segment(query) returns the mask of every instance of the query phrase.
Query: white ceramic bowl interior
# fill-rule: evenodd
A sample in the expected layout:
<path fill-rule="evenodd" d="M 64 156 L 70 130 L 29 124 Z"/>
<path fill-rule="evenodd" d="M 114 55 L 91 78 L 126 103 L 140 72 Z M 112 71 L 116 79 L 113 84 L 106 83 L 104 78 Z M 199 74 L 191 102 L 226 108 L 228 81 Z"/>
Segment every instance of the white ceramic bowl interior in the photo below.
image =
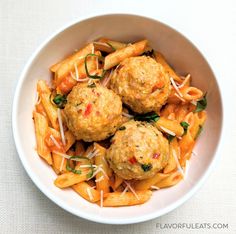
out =
<path fill-rule="evenodd" d="M 19 80 L 15 95 L 13 107 L 13 131 L 17 149 L 21 160 L 28 174 L 41 191 L 53 201 L 66 210 L 80 217 L 97 222 L 113 224 L 123 224 L 141 222 L 160 216 L 172 210 L 180 205 L 193 195 L 209 174 L 216 158 L 215 153 L 220 137 L 222 125 L 222 107 L 220 94 L 216 79 L 211 69 L 206 61 L 197 48 L 178 32 L 163 24 L 155 20 L 135 15 L 114 14 L 110 15 L 98 16 L 80 21 L 72 24 L 64 28 L 49 39 L 36 51 L 27 64 Z M 62 190 L 54 186 L 53 182 L 56 177 L 54 172 L 43 160 L 39 158 L 35 150 L 35 137 L 32 116 L 32 111 L 34 107 L 36 91 L 36 83 L 38 79 L 43 79 L 50 80 L 51 76 L 48 67 L 71 53 L 76 49 L 83 47 L 86 43 L 101 36 L 103 36 L 120 41 L 136 41 L 140 39 L 147 38 L 153 48 L 163 53 L 166 57 L 169 63 L 180 73 L 191 73 L 193 80 L 193 85 L 207 91 L 208 103 L 207 113 L 208 117 L 204 130 L 194 150 L 198 154 L 191 157 L 189 173 L 187 179 L 181 182 L 176 186 L 158 191 L 153 193 L 151 200 L 145 204 L 131 207 L 111 208 L 101 208 L 95 204 L 92 204 L 83 199 L 70 189 Z"/>

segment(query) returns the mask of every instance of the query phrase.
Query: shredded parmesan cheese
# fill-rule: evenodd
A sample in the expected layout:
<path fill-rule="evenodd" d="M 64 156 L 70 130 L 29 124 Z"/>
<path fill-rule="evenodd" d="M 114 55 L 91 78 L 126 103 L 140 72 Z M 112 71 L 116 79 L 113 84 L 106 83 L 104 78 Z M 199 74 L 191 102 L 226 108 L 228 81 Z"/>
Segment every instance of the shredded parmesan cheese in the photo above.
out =
<path fill-rule="evenodd" d="M 65 159 L 64 157 L 63 157 L 61 162 L 59 171 L 61 172 L 62 171 Z"/>
<path fill-rule="evenodd" d="M 104 195 L 103 190 L 101 190 L 100 193 L 100 206 L 102 209 L 103 205 L 103 193 Z"/>
<path fill-rule="evenodd" d="M 99 153 L 99 151 L 97 150 L 93 151 L 95 150 L 91 151 L 87 156 L 90 160 L 91 159 Z"/>
<path fill-rule="evenodd" d="M 70 72 L 71 77 L 75 80 L 79 82 L 85 82 L 89 80 L 89 78 L 84 78 L 82 79 L 76 78 L 72 72 Z"/>
<path fill-rule="evenodd" d="M 106 173 L 102 167 L 100 165 L 100 170 L 107 179 L 109 179 L 108 175 Z"/>
<path fill-rule="evenodd" d="M 188 82 L 190 78 L 190 74 L 188 74 L 181 85 L 178 86 L 178 88 L 180 88 L 184 87 L 187 82 Z"/>
<path fill-rule="evenodd" d="M 185 100 L 176 93 L 174 95 L 178 98 L 183 102 L 185 102 Z"/>
<path fill-rule="evenodd" d="M 127 192 L 128 188 L 128 186 L 126 186 L 124 190 L 122 192 L 120 196 L 122 196 Z"/>
<path fill-rule="evenodd" d="M 150 188 L 155 190 L 159 190 L 160 188 L 156 186 L 151 186 Z"/>
<path fill-rule="evenodd" d="M 122 112 L 122 115 L 128 118 L 133 118 L 134 116 L 124 112 Z"/>
<path fill-rule="evenodd" d="M 180 92 L 173 78 L 171 77 L 170 76 L 170 80 L 174 88 L 181 98 L 182 97 L 183 97 L 182 93 Z"/>
<path fill-rule="evenodd" d="M 58 116 L 58 120 L 59 124 L 61 137 L 63 145 L 66 145 L 66 139 L 65 138 L 63 126 L 61 114 L 61 111 L 58 107 L 57 112 Z"/>
<path fill-rule="evenodd" d="M 60 145 L 54 137 L 53 135 L 50 135 L 50 138 L 53 142 L 56 147 L 60 149 L 62 147 Z"/>
<path fill-rule="evenodd" d="M 170 135 L 175 136 L 176 134 L 170 130 L 162 126 L 159 127 L 162 129 L 162 130 Z"/>
<path fill-rule="evenodd" d="M 193 100 L 190 102 L 190 103 L 196 106 L 197 106 L 197 101 Z"/>
<path fill-rule="evenodd" d="M 74 64 L 75 72 L 77 82 L 79 79 L 79 75 L 78 68 L 76 64 Z"/>
<path fill-rule="evenodd" d="M 95 180 L 96 183 L 101 181 L 104 180 L 104 176 L 99 177 L 101 178 Z"/>
<path fill-rule="evenodd" d="M 137 200 L 141 200 L 140 199 L 135 191 L 128 182 L 124 181 L 126 185 L 127 185 L 129 189 L 134 195 L 137 199 Z"/>
<path fill-rule="evenodd" d="M 86 191 L 87 189 L 87 193 L 88 195 L 90 200 L 93 200 L 93 196 L 90 189 L 92 188 L 87 188 Z"/>
<path fill-rule="evenodd" d="M 91 53 L 94 54 L 94 51 L 95 49 L 93 44 Z"/>
<path fill-rule="evenodd" d="M 184 173 L 182 167 L 180 165 L 178 158 L 176 154 L 176 152 L 173 148 L 172 151 L 172 153 L 177 165 L 178 170 L 184 178 Z"/>
<path fill-rule="evenodd" d="M 54 151 L 52 152 L 64 158 L 72 160 L 73 161 L 80 161 L 80 159 L 76 158 L 69 159 L 72 157 L 71 156 L 60 152 Z"/>

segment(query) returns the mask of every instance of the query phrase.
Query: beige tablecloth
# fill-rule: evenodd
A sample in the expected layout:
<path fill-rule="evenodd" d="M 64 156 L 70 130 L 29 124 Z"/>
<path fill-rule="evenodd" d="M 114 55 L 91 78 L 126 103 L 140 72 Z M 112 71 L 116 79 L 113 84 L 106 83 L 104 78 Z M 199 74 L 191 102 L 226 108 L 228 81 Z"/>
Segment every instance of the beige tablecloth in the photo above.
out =
<path fill-rule="evenodd" d="M 191 229 L 192 233 L 236 233 L 236 123 L 236 77 L 235 73 L 236 61 L 236 4 L 235 0 L 215 1 L 188 0 L 170 1 L 157 1 L 101 0 L 97 1 L 93 0 L 62 0 L 0 0 L 0 76 L 1 80 L 0 99 L 0 233 L 4 234 L 9 233 L 90 233 L 94 234 L 121 233 L 137 234 L 154 233 L 190 233 L 190 229 L 176 229 L 174 224 L 170 230 L 159 224 L 198 223 L 220 223 L 229 224 L 227 229 Z M 199 47 L 215 70 L 224 97 L 225 115 L 225 137 L 220 151 L 221 159 L 206 183 L 196 195 L 182 206 L 170 213 L 160 218 L 140 224 L 117 226 L 97 224 L 78 218 L 68 213 L 57 206 L 42 194 L 35 186 L 25 172 L 18 157 L 14 144 L 11 127 L 11 111 L 14 92 L 20 72 L 30 55 L 45 38 L 64 24 L 79 17 L 100 13 L 109 13 L 112 12 L 125 12 L 145 15 L 153 17 L 168 24 L 183 33 Z"/>

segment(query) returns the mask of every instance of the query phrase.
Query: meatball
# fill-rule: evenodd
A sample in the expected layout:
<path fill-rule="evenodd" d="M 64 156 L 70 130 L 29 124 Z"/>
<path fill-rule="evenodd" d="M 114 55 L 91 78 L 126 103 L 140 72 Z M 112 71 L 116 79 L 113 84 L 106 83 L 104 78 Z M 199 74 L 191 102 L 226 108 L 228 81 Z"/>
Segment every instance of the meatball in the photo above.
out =
<path fill-rule="evenodd" d="M 108 137 L 114 134 L 117 128 L 121 124 L 122 118 L 122 103 L 120 97 L 111 90 L 98 84 L 93 83 L 92 85 L 84 84 L 80 83 L 72 89 L 71 93 L 67 96 L 67 103 L 64 110 L 65 115 L 68 128 L 70 129 L 75 136 L 77 140 L 81 139 L 87 142 L 104 140 Z"/>
<path fill-rule="evenodd" d="M 121 126 L 112 139 L 112 143 L 110 147 L 107 151 L 106 157 L 111 167 L 117 175 L 124 179 L 128 180 L 133 179 L 140 180 L 152 177 L 155 174 L 166 166 L 169 156 L 169 145 L 167 139 L 163 137 L 162 133 L 149 123 L 142 122 L 131 120 Z"/>
<path fill-rule="evenodd" d="M 131 108 L 134 112 L 141 113 L 147 113 L 153 111 L 158 112 L 165 103 L 170 93 L 170 80 L 162 65 L 156 62 L 153 58 L 145 56 L 138 56 L 125 59 L 117 68 L 114 72 L 111 78 L 111 87 L 117 94 L 121 96 L 123 102 Z"/>

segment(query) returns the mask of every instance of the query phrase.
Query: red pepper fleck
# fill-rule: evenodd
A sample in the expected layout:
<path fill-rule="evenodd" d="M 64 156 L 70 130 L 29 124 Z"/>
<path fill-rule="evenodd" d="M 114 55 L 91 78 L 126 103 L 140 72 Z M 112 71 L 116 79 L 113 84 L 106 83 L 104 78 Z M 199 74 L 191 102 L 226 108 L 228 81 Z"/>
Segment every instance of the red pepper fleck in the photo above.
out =
<path fill-rule="evenodd" d="M 96 115 L 100 115 L 100 111 L 96 111 Z"/>
<path fill-rule="evenodd" d="M 160 153 L 155 153 L 153 156 L 154 159 L 158 159 L 160 155 Z"/>
<path fill-rule="evenodd" d="M 92 111 L 92 105 L 90 102 L 86 107 L 84 114 L 84 116 L 88 116 Z"/>
<path fill-rule="evenodd" d="M 137 161 L 135 157 L 133 155 L 133 157 L 129 159 L 129 161 L 131 164 L 135 164 Z"/>
<path fill-rule="evenodd" d="M 152 88 L 152 92 L 154 92 L 158 89 L 159 89 L 163 88 L 164 84 L 163 81 L 160 81 L 156 83 Z"/>

